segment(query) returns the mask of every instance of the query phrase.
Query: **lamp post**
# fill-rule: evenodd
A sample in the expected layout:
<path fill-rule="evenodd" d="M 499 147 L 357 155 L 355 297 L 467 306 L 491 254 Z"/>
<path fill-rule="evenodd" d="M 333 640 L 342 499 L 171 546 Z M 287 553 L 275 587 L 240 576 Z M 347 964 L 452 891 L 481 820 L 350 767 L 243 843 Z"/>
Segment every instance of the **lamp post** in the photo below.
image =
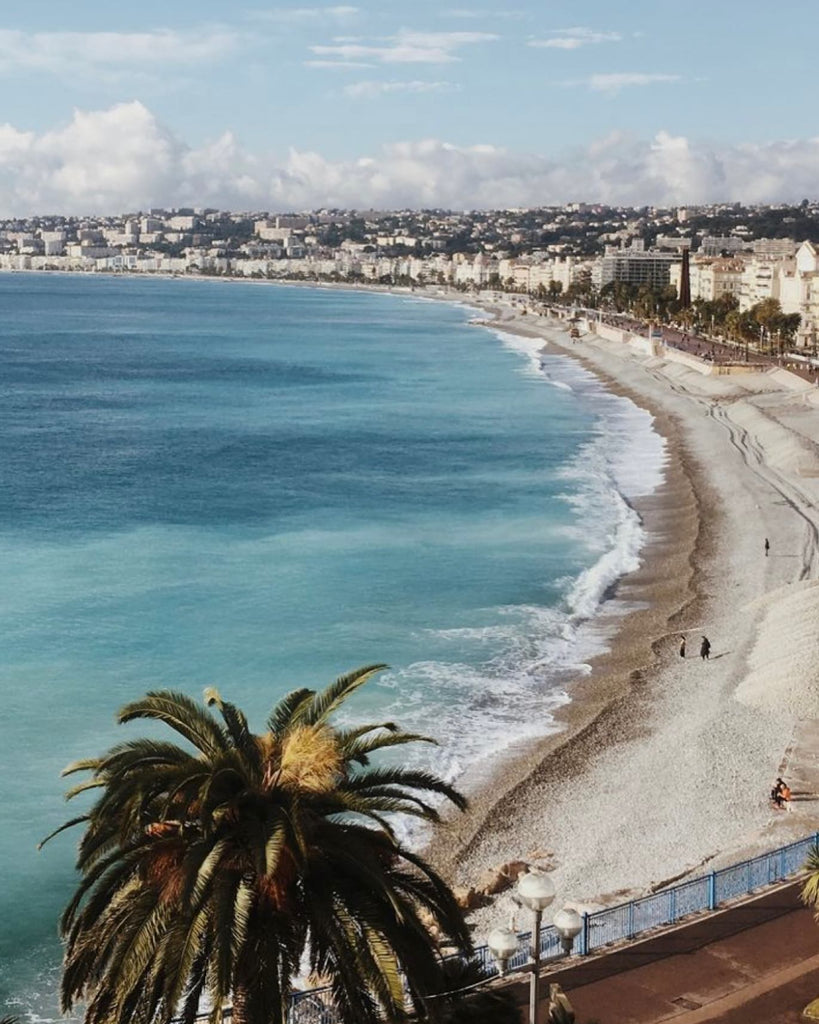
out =
<path fill-rule="evenodd" d="M 539 872 L 530 872 L 520 876 L 517 887 L 517 894 L 520 901 L 534 913 L 534 927 L 532 932 L 531 961 L 527 966 L 530 974 L 529 1017 L 529 1024 L 538 1024 L 538 1009 L 540 958 L 540 936 L 543 911 L 552 903 L 555 895 L 554 885 L 548 876 Z M 506 928 L 496 928 L 488 937 L 488 947 L 499 964 L 501 975 L 505 973 L 507 963 L 517 948 L 517 935 Z"/>
<path fill-rule="evenodd" d="M 538 1024 L 538 1006 L 541 947 L 540 937 L 543 911 L 553 902 L 555 895 L 555 887 L 548 875 L 537 872 L 530 872 L 520 876 L 517 888 L 518 898 L 534 913 L 534 925 L 532 933 L 529 1015 L 530 1024 Z"/>

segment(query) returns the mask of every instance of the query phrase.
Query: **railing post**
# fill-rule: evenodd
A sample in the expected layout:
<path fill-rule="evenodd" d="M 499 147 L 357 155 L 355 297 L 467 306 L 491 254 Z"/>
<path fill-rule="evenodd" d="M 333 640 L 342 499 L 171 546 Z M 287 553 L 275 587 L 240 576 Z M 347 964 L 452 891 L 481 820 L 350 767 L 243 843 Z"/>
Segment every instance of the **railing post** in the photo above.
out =
<path fill-rule="evenodd" d="M 785 877 L 785 847 L 780 848 L 779 855 L 779 876 L 780 880 Z"/>
<path fill-rule="evenodd" d="M 585 911 L 582 916 L 582 926 L 579 938 L 579 946 L 578 951 L 580 955 L 587 955 L 589 951 L 589 914 Z"/>
<path fill-rule="evenodd" d="M 708 877 L 708 910 L 713 911 L 716 907 L 716 874 L 712 871 Z"/>
<path fill-rule="evenodd" d="M 670 923 L 675 923 L 677 914 L 677 887 L 675 886 L 670 890 L 669 915 Z"/>
<path fill-rule="evenodd" d="M 634 902 L 630 901 L 628 905 L 628 912 L 627 935 L 628 939 L 634 937 Z"/>

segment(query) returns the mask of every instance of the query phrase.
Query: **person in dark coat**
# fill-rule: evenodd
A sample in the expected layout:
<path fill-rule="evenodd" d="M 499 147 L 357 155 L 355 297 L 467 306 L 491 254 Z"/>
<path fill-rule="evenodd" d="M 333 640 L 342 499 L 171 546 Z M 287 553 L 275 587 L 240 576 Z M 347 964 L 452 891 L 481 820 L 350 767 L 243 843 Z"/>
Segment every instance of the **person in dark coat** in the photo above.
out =
<path fill-rule="evenodd" d="M 703 660 L 710 660 L 710 652 L 711 646 L 710 642 L 706 636 L 702 636 L 700 648 L 700 655 Z"/>
<path fill-rule="evenodd" d="M 679 655 L 681 658 L 685 658 L 686 654 L 686 638 L 683 634 L 680 638 Z"/>

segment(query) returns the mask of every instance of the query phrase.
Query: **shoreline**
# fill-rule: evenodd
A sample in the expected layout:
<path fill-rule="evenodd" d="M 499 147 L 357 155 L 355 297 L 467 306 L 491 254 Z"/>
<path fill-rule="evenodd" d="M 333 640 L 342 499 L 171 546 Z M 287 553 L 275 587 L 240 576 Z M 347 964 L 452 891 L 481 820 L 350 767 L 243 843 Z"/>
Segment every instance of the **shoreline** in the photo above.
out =
<path fill-rule="evenodd" d="M 816 575 L 815 544 L 804 536 L 816 528 L 812 477 L 819 472 L 819 412 L 798 394 L 758 373 L 719 379 L 628 350 L 628 345 L 589 337 L 572 344 L 557 323 L 530 316 L 505 317 L 490 306 L 484 328 L 542 338 L 549 349 L 578 360 L 610 389 L 650 412 L 668 447 L 665 481 L 655 493 L 635 503 L 648 535 L 638 570 L 619 579 L 614 596 L 638 607 L 620 618 L 606 652 L 591 659 L 592 672 L 571 685 L 569 703 L 555 713 L 562 730 L 504 759 L 473 794 L 471 812 L 434 839 L 426 852 L 447 877 L 467 887 L 508 860 L 544 863 L 553 870 L 560 894 L 586 910 L 662 887 L 695 872 L 780 844 L 818 825 L 810 802 L 798 805 L 798 813 L 776 821 L 766 797 L 776 773 L 799 774 L 799 719 L 819 715 L 812 660 L 795 681 L 797 698 L 789 713 L 780 713 L 776 689 L 784 664 L 768 622 L 781 599 L 805 606 L 800 628 L 807 629 L 808 599 L 798 590 Z M 474 927 L 485 930 L 515 908 L 508 895 L 473 916 Z M 765 699 L 749 700 L 744 689 L 755 660 L 766 664 Z M 700 661 L 693 629 L 708 633 L 716 648 L 713 662 Z M 689 658 L 678 658 L 676 633 L 689 630 Z M 762 558 L 762 537 L 770 537 L 778 560 Z M 781 466 L 765 454 L 782 448 Z M 729 421 L 747 420 L 757 433 Z M 726 651 L 724 636 L 737 640 Z M 795 497 L 782 500 L 795 487 Z"/>
<path fill-rule="evenodd" d="M 499 818 L 504 817 L 501 805 L 531 784 L 533 778 L 577 776 L 601 743 L 612 742 L 610 732 L 629 715 L 631 701 L 639 701 L 645 674 L 656 667 L 658 638 L 674 634 L 668 623 L 696 607 L 698 550 L 708 543 L 696 493 L 705 485 L 695 465 L 683 466 L 681 429 L 664 409 L 603 373 L 594 363 L 550 338 L 543 339 L 546 350 L 573 359 L 594 375 L 608 392 L 624 397 L 653 416 L 653 429 L 665 439 L 667 457 L 661 485 L 652 493 L 632 502 L 646 535 L 638 569 L 619 578 L 595 618 L 612 626 L 605 650 L 588 659 L 589 674 L 577 676 L 569 688 L 569 702 L 552 713 L 559 731 L 528 743 L 517 756 L 506 756 L 470 793 L 470 808 L 464 816 L 449 821 L 446 833 L 434 839 L 427 849 L 432 861 L 448 875 L 458 877 L 460 864 L 487 834 L 499 832 Z M 520 324 L 491 318 L 475 325 L 491 330 L 541 337 Z M 514 817 L 505 817 L 503 831 L 514 832 Z M 673 565 L 671 573 L 661 574 L 658 567 Z M 621 612 L 616 606 L 624 604 L 638 606 Z"/>

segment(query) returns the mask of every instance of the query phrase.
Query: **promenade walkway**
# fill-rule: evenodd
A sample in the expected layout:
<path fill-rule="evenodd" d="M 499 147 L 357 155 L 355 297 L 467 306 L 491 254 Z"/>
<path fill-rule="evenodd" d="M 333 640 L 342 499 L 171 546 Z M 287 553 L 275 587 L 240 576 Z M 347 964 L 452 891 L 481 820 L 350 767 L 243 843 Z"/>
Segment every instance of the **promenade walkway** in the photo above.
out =
<path fill-rule="evenodd" d="M 801 1010 L 819 994 L 819 927 L 799 900 L 800 883 L 791 883 L 749 901 L 602 956 L 592 957 L 548 974 L 543 983 L 558 981 L 567 993 L 576 1012 L 578 1024 L 704 1024 L 715 1020 L 729 1024 L 793 1024 L 804 1021 Z"/>

